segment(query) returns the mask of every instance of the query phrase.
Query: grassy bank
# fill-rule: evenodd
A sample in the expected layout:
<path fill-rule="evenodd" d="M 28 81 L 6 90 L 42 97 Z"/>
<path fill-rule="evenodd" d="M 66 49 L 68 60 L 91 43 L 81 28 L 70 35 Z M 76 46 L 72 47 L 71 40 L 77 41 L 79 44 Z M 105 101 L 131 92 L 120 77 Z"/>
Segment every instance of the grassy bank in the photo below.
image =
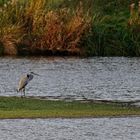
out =
<path fill-rule="evenodd" d="M 140 27 L 140 3 L 138 4 L 139 0 L 135 0 L 130 2 L 127 0 L 80 0 L 82 1 L 76 0 L 37 0 L 0 0 L 0 54 L 3 55 L 7 54 L 10 55 L 29 55 L 33 54 L 52 55 L 70 55 L 103 56 L 140 56 L 140 33 L 139 35 Z"/>
<path fill-rule="evenodd" d="M 72 118 L 91 117 L 104 117 L 119 116 L 123 116 L 140 115 L 140 108 L 132 107 L 128 107 L 123 105 L 119 103 L 111 103 L 107 104 L 105 103 L 101 103 L 85 102 L 83 103 L 79 101 L 65 102 L 67 101 L 52 101 L 35 99 L 31 99 L 16 97 L 0 97 L 0 117 L 1 119 L 10 118 L 51 118 L 49 117 L 56 118 L 61 118 L 59 117 L 66 118 Z"/>

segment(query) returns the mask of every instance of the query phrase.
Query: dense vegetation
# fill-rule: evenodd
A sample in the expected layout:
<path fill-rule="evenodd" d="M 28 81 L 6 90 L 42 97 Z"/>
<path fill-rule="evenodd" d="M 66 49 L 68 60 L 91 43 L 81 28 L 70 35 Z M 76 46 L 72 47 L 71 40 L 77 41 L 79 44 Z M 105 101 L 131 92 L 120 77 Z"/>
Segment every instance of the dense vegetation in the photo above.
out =
<path fill-rule="evenodd" d="M 59 117 L 66 118 L 70 118 L 93 117 L 103 117 L 107 116 L 111 117 L 116 116 L 123 116 L 140 115 L 140 108 L 132 106 L 129 106 L 123 105 L 120 103 L 107 103 L 109 104 L 104 103 L 84 102 L 85 103 L 78 101 L 67 102 L 65 101 L 51 101 L 35 99 L 22 98 L 18 97 L 0 97 L 0 119 L 11 118 L 51 118 L 49 117 L 57 118 L 61 118 Z"/>
<path fill-rule="evenodd" d="M 17 55 L 33 54 L 52 55 L 76 55 L 99 56 L 140 56 L 140 33 L 139 35 L 140 27 L 140 3 L 136 0 L 132 1 L 124 0 L 80 0 L 37 0 L 0 0 L 0 54 Z"/>

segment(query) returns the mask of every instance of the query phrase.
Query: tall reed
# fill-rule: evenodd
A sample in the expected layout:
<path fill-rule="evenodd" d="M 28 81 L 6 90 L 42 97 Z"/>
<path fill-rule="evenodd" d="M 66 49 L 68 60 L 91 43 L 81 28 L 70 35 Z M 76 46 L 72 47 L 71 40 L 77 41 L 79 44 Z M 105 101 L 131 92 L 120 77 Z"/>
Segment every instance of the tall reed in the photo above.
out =
<path fill-rule="evenodd" d="M 83 7 L 82 3 L 79 4 L 76 11 L 72 11 L 68 8 L 62 8 L 55 10 L 48 11 L 44 8 L 46 4 L 44 0 L 40 0 L 40 3 L 36 2 L 30 4 L 25 13 L 26 21 L 27 19 L 29 25 L 25 27 L 27 35 L 27 36 L 31 36 L 32 39 L 29 41 L 31 42 L 29 47 L 31 52 L 37 52 L 38 50 L 43 52 L 46 51 L 51 51 L 52 53 L 59 52 L 76 53 L 80 53 L 79 44 L 82 38 L 83 34 L 84 34 L 89 30 L 90 26 L 90 18 L 89 16 L 84 14 L 83 11 Z M 35 9 L 34 11 L 34 7 L 36 7 Z"/>
<path fill-rule="evenodd" d="M 91 25 L 90 23 L 91 19 L 89 15 L 84 13 L 83 8 L 82 2 L 80 2 L 75 11 L 69 8 L 62 8 L 54 9 L 48 8 L 48 4 L 50 4 L 50 1 L 42 0 L 31 0 L 22 2 L 17 0 L 12 0 L 4 3 L 2 9 L 0 13 L 1 14 L 0 29 L 0 41 L 4 47 L 4 54 L 17 54 L 17 50 L 20 50 L 20 52 L 25 49 L 29 52 L 34 53 L 39 53 L 37 52 L 43 53 L 49 51 L 53 53 L 58 52 L 76 53 L 77 54 L 82 52 L 79 47 L 80 47 L 80 43 L 84 34 L 86 34 L 89 30 Z"/>
<path fill-rule="evenodd" d="M 140 28 L 140 4 L 139 0 L 135 0 L 135 3 L 130 5 L 130 12 L 129 9 L 129 4 L 130 4 L 128 0 L 118 0 L 114 1 L 108 0 L 82 0 L 82 3 L 78 0 L 36 0 L 4 0 L 3 4 L 0 0 L 0 52 L 4 54 L 16 55 L 17 54 L 27 52 L 28 54 L 33 53 L 33 54 L 38 53 L 49 54 L 47 53 L 56 54 L 81 54 L 105 56 L 140 56 L 140 34 L 139 36 Z"/>
<path fill-rule="evenodd" d="M 2 53 L 10 55 L 16 55 L 18 53 L 17 50 L 17 44 L 21 41 L 23 36 L 24 36 L 23 30 L 21 26 L 21 17 L 23 12 L 23 8 L 22 5 L 19 4 L 17 0 L 11 0 L 6 3 L 5 2 L 1 8 L 0 6 L 0 44 L 3 44 L 0 47 L 3 47 L 3 52 L 0 53 Z"/>

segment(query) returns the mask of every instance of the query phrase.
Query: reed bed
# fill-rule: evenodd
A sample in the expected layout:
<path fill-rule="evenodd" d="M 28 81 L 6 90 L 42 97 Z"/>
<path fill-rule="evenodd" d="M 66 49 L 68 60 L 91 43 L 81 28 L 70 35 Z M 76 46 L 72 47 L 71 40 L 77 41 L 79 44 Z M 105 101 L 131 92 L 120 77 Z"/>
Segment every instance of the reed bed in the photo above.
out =
<path fill-rule="evenodd" d="M 140 29 L 140 4 L 139 0 L 132 1 L 131 3 L 127 0 L 118 0 L 114 1 L 108 0 L 80 0 L 37 0 L 0 0 L 0 54 L 15 55 L 27 54 L 58 55 L 70 55 L 103 56 L 140 56 L 140 37 L 139 33 Z"/>
<path fill-rule="evenodd" d="M 85 39 L 83 43 L 84 48 L 86 48 L 87 53 L 86 53 L 89 57 L 89 55 L 94 56 L 140 56 L 140 34 L 139 36 L 140 27 L 139 22 L 140 24 L 140 3 L 138 0 L 133 3 L 131 3 L 125 0 L 121 1 L 119 0 L 112 2 L 108 0 L 109 1 L 103 1 L 103 6 L 99 6 L 100 11 L 92 23 L 92 30 Z M 101 5 L 101 1 L 97 1 L 98 5 Z M 132 9 L 131 5 L 132 6 L 134 7 Z"/>
<path fill-rule="evenodd" d="M 91 24 L 90 25 L 91 20 L 90 16 L 86 13 L 86 15 L 83 11 L 83 7 L 82 2 L 79 3 L 75 11 L 73 11 L 69 8 L 62 8 L 54 9 L 48 8 L 48 4 L 50 4 L 50 1 L 42 0 L 31 0 L 22 2 L 17 0 L 12 0 L 3 4 L 1 8 L 1 12 L 0 35 L 0 42 L 4 54 L 15 55 L 19 52 L 23 54 L 25 50 L 29 53 L 37 54 L 38 52 L 42 54 L 49 52 L 53 54 L 56 53 L 60 53 L 64 52 L 68 54 L 79 54 L 82 52 L 80 48 L 80 43 L 84 35 L 89 31 Z"/>

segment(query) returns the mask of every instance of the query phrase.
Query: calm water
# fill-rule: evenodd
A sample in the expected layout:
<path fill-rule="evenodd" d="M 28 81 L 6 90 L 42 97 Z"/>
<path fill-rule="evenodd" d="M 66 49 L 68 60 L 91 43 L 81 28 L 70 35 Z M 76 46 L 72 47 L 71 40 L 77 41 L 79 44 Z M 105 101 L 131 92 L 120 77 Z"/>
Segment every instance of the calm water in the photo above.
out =
<path fill-rule="evenodd" d="M 13 58 L 0 58 L 0 96 L 20 96 L 20 93 L 16 93 L 16 90 L 20 76 L 30 71 L 36 72 L 41 75 L 40 77 L 36 76 L 30 83 L 27 87 L 27 91 L 26 92 L 28 96 L 52 96 L 54 97 L 59 96 L 63 98 L 68 97 L 75 99 L 81 98 L 84 96 L 89 99 L 96 99 L 119 100 L 140 100 L 140 58 L 108 57 L 104 57 L 82 58 L 84 59 L 78 58 L 64 58 L 56 57 L 44 58 L 42 57 L 38 58 L 32 57 L 34 58 Z"/>
<path fill-rule="evenodd" d="M 3 140 L 140 140 L 140 117 L 135 117 L 137 118 L 102 118 L 82 119 L 38 119 L 32 120 L 24 119 L 18 120 L 20 119 L 12 120 L 0 120 L 0 139 Z"/>

